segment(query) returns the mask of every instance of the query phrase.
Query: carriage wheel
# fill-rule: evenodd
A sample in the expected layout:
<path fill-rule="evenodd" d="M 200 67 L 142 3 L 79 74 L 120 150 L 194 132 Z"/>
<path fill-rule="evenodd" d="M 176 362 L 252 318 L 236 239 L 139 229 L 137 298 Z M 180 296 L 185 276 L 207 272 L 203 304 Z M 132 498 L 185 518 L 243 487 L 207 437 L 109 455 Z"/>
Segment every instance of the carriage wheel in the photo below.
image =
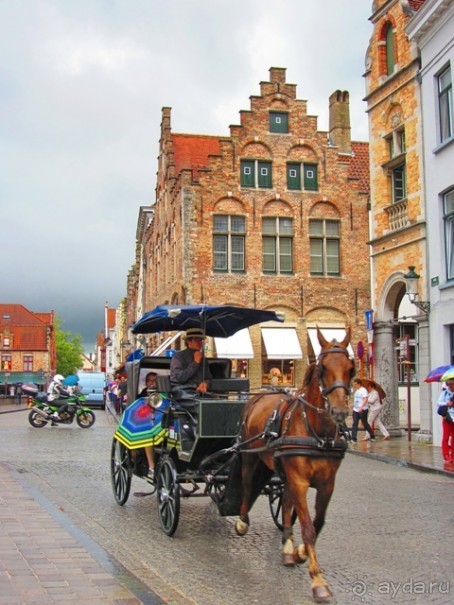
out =
<path fill-rule="evenodd" d="M 130 451 L 121 443 L 114 438 L 112 443 L 111 454 L 111 479 L 115 500 L 119 505 L 123 505 L 127 502 L 131 488 L 132 476 Z"/>
<path fill-rule="evenodd" d="M 157 475 L 156 479 L 157 487 L 157 500 L 158 512 L 161 526 L 163 530 L 168 536 L 172 536 L 176 530 L 179 522 L 180 504 L 180 489 L 176 477 L 176 467 L 174 461 L 170 458 L 164 458 L 161 462 L 157 469 Z"/>
<path fill-rule="evenodd" d="M 275 524 L 277 528 L 281 531 L 283 530 L 282 507 L 283 487 L 281 483 L 271 483 L 269 487 L 269 504 L 271 515 Z M 291 520 L 292 525 L 295 523 L 297 516 L 295 509 L 292 509 L 292 513 Z"/>

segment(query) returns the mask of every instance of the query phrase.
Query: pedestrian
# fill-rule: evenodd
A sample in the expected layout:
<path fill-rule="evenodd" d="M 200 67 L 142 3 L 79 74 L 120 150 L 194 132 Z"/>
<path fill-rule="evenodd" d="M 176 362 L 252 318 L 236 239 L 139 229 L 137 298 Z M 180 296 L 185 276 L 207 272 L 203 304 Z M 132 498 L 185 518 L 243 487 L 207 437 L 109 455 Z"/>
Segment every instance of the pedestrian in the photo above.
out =
<path fill-rule="evenodd" d="M 17 405 L 21 405 L 22 401 L 22 390 L 21 385 L 18 385 L 16 389 L 16 403 Z"/>
<path fill-rule="evenodd" d="M 383 436 L 384 440 L 388 440 L 390 437 L 390 435 L 383 423 L 381 419 L 381 414 L 383 407 L 383 402 L 377 390 L 377 384 L 373 381 L 369 381 L 367 388 L 368 392 L 368 400 L 369 412 L 367 420 L 370 426 L 374 426 L 374 422 L 380 430 L 380 431 Z"/>
<path fill-rule="evenodd" d="M 119 401 L 119 405 L 120 413 L 124 411 L 124 410 L 127 405 L 127 380 L 125 375 L 121 375 L 117 388 L 117 392 Z"/>
<path fill-rule="evenodd" d="M 441 443 L 443 459 L 448 463 L 454 463 L 454 379 L 449 379 L 446 383 L 445 387 L 440 394 L 437 404 L 438 404 L 437 413 L 442 416 L 442 443 Z"/>
<path fill-rule="evenodd" d="M 352 415 L 353 419 L 352 428 L 352 441 L 356 443 L 357 441 L 357 434 L 359 422 L 360 420 L 367 433 L 363 440 L 364 441 L 370 440 L 375 441 L 375 436 L 373 430 L 370 426 L 367 419 L 368 413 L 368 391 L 362 384 L 361 379 L 357 378 L 353 382 L 353 388 L 355 389 L 354 396 L 353 410 Z"/>

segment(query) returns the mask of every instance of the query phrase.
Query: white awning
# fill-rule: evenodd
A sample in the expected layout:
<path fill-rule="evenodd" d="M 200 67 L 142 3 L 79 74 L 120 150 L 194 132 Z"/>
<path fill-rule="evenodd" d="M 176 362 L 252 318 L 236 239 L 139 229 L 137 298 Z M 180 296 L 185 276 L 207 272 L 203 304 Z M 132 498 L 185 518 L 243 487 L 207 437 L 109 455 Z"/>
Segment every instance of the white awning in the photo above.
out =
<path fill-rule="evenodd" d="M 338 342 L 342 342 L 344 340 L 346 333 L 344 329 L 324 328 L 320 329 L 327 341 L 331 341 L 335 338 Z M 318 341 L 316 328 L 308 328 L 308 333 L 312 347 L 314 351 L 315 356 L 318 357 L 321 347 Z M 354 358 L 354 352 L 352 346 L 349 344 L 347 348 L 350 355 Z"/>
<path fill-rule="evenodd" d="M 215 337 L 214 339 L 215 343 L 217 356 L 221 358 L 236 359 L 252 359 L 254 355 L 249 331 L 246 327 L 245 329 L 240 330 L 230 337 L 224 338 Z"/>
<path fill-rule="evenodd" d="M 268 359 L 302 359 L 302 352 L 295 328 L 262 328 L 262 335 Z"/>

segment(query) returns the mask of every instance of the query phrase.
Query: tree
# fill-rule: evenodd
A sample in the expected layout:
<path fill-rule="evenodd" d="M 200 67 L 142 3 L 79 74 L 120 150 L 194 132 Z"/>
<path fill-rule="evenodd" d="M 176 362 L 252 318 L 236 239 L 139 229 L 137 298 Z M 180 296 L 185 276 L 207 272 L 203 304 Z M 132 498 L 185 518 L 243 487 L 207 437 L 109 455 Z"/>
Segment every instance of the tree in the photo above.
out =
<path fill-rule="evenodd" d="M 56 359 L 57 357 L 56 372 L 65 376 L 76 373 L 83 365 L 83 361 L 82 357 L 83 353 L 82 339 L 81 335 L 72 333 L 61 329 L 62 320 L 56 316 L 55 323 Z"/>

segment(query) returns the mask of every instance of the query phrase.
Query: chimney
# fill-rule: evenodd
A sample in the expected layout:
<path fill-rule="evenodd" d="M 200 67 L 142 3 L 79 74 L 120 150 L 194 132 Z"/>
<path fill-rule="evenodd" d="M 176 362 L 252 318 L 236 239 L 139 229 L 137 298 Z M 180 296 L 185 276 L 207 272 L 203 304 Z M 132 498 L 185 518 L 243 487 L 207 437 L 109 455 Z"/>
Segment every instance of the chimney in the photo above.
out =
<path fill-rule="evenodd" d="M 339 151 L 343 153 L 352 153 L 351 142 L 350 114 L 349 112 L 349 95 L 348 91 L 344 91 L 336 90 L 329 98 L 329 137 L 331 145 L 338 147 Z"/>

